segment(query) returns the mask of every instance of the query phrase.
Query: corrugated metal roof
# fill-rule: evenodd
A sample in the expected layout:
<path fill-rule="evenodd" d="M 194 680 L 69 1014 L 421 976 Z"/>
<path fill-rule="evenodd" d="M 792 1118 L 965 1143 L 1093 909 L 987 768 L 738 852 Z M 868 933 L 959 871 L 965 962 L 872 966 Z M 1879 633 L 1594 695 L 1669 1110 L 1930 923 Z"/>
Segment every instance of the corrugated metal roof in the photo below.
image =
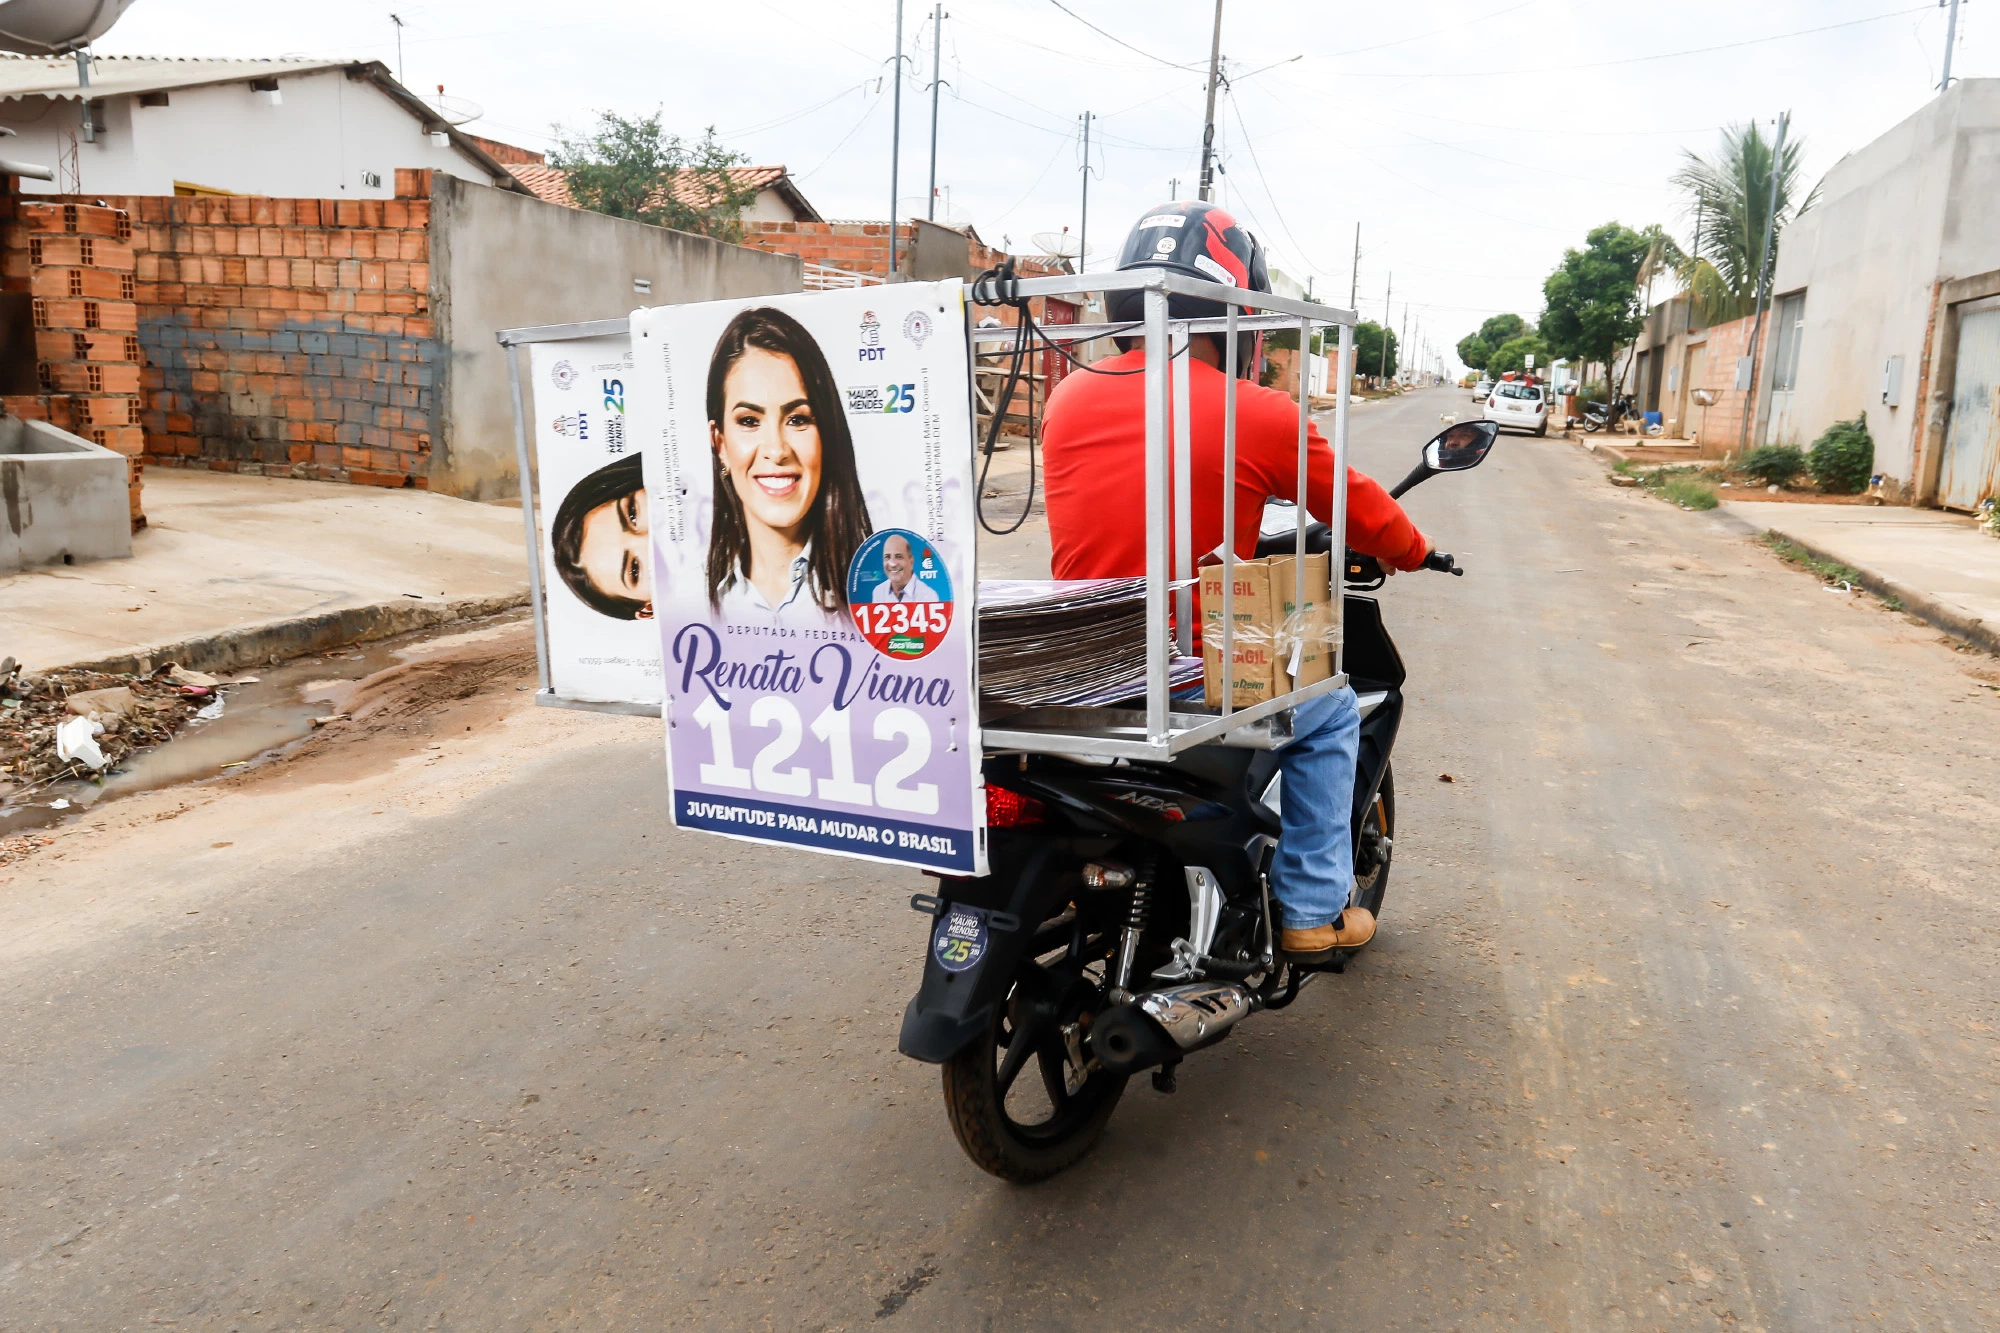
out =
<path fill-rule="evenodd" d="M 60 99 L 101 98 L 347 67 L 358 62 L 348 60 L 293 58 L 259 59 L 188 59 L 136 56 L 95 56 L 91 64 L 91 83 L 88 89 L 79 88 L 76 61 L 72 56 L 48 57 L 0 55 L 0 101 L 38 95 Z"/>

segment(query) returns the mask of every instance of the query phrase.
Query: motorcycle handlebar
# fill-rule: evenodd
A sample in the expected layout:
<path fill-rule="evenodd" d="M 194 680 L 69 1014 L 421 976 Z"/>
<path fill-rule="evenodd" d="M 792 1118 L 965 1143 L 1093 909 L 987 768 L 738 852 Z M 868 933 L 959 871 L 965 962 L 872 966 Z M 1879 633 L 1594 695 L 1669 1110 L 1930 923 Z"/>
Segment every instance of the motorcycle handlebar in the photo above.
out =
<path fill-rule="evenodd" d="M 1457 566 L 1452 555 L 1434 550 L 1425 558 L 1423 568 L 1462 577 L 1466 571 Z"/>

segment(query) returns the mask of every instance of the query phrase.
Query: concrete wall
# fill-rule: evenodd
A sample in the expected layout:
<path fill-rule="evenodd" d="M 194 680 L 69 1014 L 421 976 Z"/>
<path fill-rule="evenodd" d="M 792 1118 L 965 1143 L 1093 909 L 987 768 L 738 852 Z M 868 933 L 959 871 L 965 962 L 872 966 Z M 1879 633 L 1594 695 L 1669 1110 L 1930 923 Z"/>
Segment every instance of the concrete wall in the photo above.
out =
<path fill-rule="evenodd" d="M 1773 308 L 1786 293 L 1805 291 L 1804 325 L 1790 415 L 1797 439 L 1777 442 L 1808 443 L 1834 421 L 1865 414 L 1876 445 L 1876 467 L 1900 490 L 1911 487 L 1921 467 L 1918 450 L 1928 406 L 1919 392 L 1938 284 L 2000 268 L 2000 233 L 1992 209 L 2000 194 L 2000 79 L 1967 79 L 1837 165 L 1826 176 L 1818 203 L 1783 231 L 1773 290 Z M 1883 368 L 1889 356 L 1904 357 L 1903 402 L 1893 409 L 1879 402 Z M 1774 355 L 1774 320 L 1766 318 L 1764 360 Z"/>
<path fill-rule="evenodd" d="M 499 329 L 622 317 L 637 307 L 801 291 L 801 260 L 548 203 L 439 175 L 432 184 L 431 299 L 444 349 L 441 446 L 432 450 L 430 488 L 474 499 L 506 498 L 520 492 L 506 354 L 494 339 Z M 635 292 L 635 278 L 651 281 L 650 293 Z"/>
<path fill-rule="evenodd" d="M 454 147 L 433 147 L 416 118 L 367 80 L 351 80 L 340 68 L 288 75 L 274 65 L 283 103 L 273 107 L 245 82 L 170 90 L 165 107 L 142 107 L 132 94 L 106 99 L 107 129 L 93 142 L 76 141 L 80 194 L 173 196 L 178 181 L 239 194 L 340 200 L 393 198 L 396 168 L 426 168 L 487 184 L 487 174 Z M 8 141 L 6 156 L 55 167 L 81 120 L 78 102 L 37 96 L 0 104 L 0 124 L 17 130 L 19 137 Z M 25 193 L 56 193 L 64 189 L 60 171 L 56 182 L 22 180 Z M 379 184 L 364 184 L 363 171 L 376 173 Z"/>
<path fill-rule="evenodd" d="M 122 456 L 40 422 L 0 417 L 0 574 L 41 565 L 130 557 L 132 528 L 127 515 L 127 462 Z"/>

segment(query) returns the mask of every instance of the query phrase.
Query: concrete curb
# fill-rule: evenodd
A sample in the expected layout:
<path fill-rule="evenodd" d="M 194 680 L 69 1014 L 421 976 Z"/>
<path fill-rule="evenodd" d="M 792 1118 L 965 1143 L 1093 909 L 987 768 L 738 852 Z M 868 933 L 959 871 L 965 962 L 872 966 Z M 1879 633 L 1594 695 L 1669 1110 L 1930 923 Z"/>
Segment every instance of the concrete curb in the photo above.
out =
<path fill-rule="evenodd" d="M 462 599 L 401 599 L 239 627 L 92 661 L 67 664 L 76 668 L 120 674 L 148 674 L 169 661 L 195 671 L 221 672 L 232 671 L 497 613 L 527 605 L 529 595 L 524 589 L 513 593 Z"/>
<path fill-rule="evenodd" d="M 1900 601 L 1905 610 L 1944 632 L 1990 653 L 2000 655 L 2000 631 L 1979 617 L 1969 615 L 1899 581 L 1853 563 L 1848 559 L 1792 534 L 1773 528 L 1764 528 L 1761 534 L 1782 538 L 1817 558 L 1845 566 L 1855 571 L 1861 586 L 1878 595 Z"/>

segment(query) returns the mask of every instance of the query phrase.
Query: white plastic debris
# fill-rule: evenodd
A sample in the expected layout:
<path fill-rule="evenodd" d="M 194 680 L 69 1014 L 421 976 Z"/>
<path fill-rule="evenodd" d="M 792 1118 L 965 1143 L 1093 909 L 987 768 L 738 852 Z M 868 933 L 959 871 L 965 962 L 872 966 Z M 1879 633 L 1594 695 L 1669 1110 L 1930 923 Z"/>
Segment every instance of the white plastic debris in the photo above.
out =
<path fill-rule="evenodd" d="M 69 808 L 70 802 L 65 798 L 58 798 L 50 803 L 50 808 L 56 810 L 63 810 Z"/>
<path fill-rule="evenodd" d="M 193 716 L 193 720 L 208 721 L 216 719 L 223 715 L 225 701 L 223 697 L 218 696 L 213 701 L 197 711 Z"/>
<path fill-rule="evenodd" d="M 94 770 L 101 770 L 109 763 L 94 739 L 106 730 L 102 723 L 88 717 L 76 716 L 60 724 L 55 731 L 58 757 L 65 761 L 80 760 Z"/>

